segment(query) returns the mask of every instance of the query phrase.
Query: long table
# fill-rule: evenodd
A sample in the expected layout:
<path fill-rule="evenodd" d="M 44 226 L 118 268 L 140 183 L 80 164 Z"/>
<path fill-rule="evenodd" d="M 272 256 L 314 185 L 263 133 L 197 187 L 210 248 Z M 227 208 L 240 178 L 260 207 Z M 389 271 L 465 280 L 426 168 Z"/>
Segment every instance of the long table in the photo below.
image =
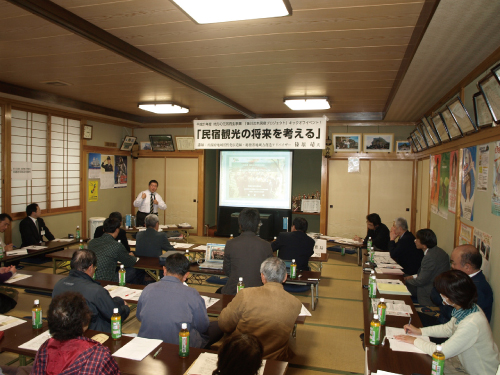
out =
<path fill-rule="evenodd" d="M 388 342 L 384 345 L 373 346 L 369 343 L 370 327 L 370 323 L 373 317 L 373 313 L 371 303 L 371 298 L 369 298 L 367 289 L 363 289 L 364 337 L 364 342 L 367 352 L 367 357 L 366 357 L 368 369 L 372 372 L 382 370 L 399 374 L 408 375 L 415 373 L 426 374 L 430 374 L 431 370 L 431 357 L 425 354 L 402 352 L 395 352 L 391 350 Z M 377 298 L 385 298 L 405 301 L 405 304 L 410 305 L 413 311 L 411 324 L 417 327 L 423 327 L 410 296 L 382 294 L 377 290 Z M 385 336 L 385 326 L 401 328 L 409 322 L 409 318 L 393 316 L 388 315 L 386 318 L 386 325 L 381 327 L 381 341 Z M 402 280 L 402 276 L 386 274 L 376 274 L 376 277 L 382 279 L 393 279 Z M 362 284 L 367 286 L 370 274 L 362 273 Z"/>
<path fill-rule="evenodd" d="M 45 242 L 45 249 L 37 250 L 27 250 L 28 253 L 23 255 L 8 255 L 8 251 L 6 256 L 2 259 L 1 264 L 2 268 L 6 263 L 10 263 L 38 255 L 44 255 L 64 249 L 72 245 L 78 244 L 79 240 L 75 240 L 77 239 L 67 242 L 53 241 L 49 241 Z"/>
<path fill-rule="evenodd" d="M 116 361 L 120 369 L 122 374 L 130 374 L 153 375 L 161 374 L 170 375 L 179 375 L 184 374 L 201 353 L 206 352 L 215 353 L 215 352 L 203 349 L 191 348 L 189 356 L 185 358 L 180 358 L 178 354 L 178 345 L 163 343 L 159 345 L 162 349 L 155 359 L 153 356 L 158 350 L 154 350 L 141 361 L 136 361 L 118 357 L 113 357 Z M 25 357 L 35 357 L 36 352 L 31 350 L 20 349 L 19 346 L 32 339 L 49 329 L 45 321 L 41 329 L 36 330 L 32 329 L 30 322 L 28 322 L 9 329 L 5 330 L 5 336 L 0 342 L 0 350 L 14 353 L 20 355 L 20 364 L 24 366 L 26 362 Z M 263 375 L 281 375 L 285 374 L 289 363 L 275 360 L 267 360 Z M 123 336 L 118 340 L 113 340 L 110 338 L 102 344 L 110 349 L 111 355 L 134 338 Z M 90 338 L 101 332 L 91 330 L 87 330 L 83 335 Z"/>
<path fill-rule="evenodd" d="M 189 235 L 190 237 L 189 230 L 191 230 L 195 228 L 192 226 L 187 226 L 185 227 L 176 227 L 162 228 L 159 230 L 166 232 L 177 231 L 183 234 L 187 244 L 189 241 Z M 130 228 L 126 229 L 126 233 L 128 233 L 133 234 L 146 229 L 145 227 L 128 227 Z"/>

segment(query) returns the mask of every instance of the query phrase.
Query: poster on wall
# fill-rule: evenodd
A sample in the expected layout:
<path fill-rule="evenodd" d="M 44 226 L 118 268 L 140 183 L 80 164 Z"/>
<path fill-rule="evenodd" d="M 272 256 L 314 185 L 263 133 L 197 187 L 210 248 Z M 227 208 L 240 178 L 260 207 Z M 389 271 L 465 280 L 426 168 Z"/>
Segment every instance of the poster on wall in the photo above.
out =
<path fill-rule="evenodd" d="M 430 165 L 431 197 L 431 213 L 438 214 L 439 196 L 439 188 L 440 186 L 439 181 L 440 177 L 439 175 L 440 171 L 441 159 L 441 155 L 432 155 L 430 161 L 431 161 Z"/>
<path fill-rule="evenodd" d="M 487 189 L 488 180 L 489 160 L 489 144 L 483 145 L 478 145 L 478 168 L 477 191 L 486 191 Z"/>
<path fill-rule="evenodd" d="M 462 218 L 472 221 L 473 220 L 476 174 L 476 146 L 463 149 L 463 155 L 461 163 L 462 173 L 460 200 L 460 214 Z"/>
<path fill-rule="evenodd" d="M 115 181 L 114 182 L 114 187 L 116 188 L 127 187 L 127 157 L 125 156 L 115 156 L 115 160 L 114 177 Z"/>
<path fill-rule="evenodd" d="M 458 151 L 451 151 L 450 154 L 450 176 L 449 180 L 450 180 L 449 186 L 448 197 L 448 211 L 452 213 L 456 213 L 456 206 L 458 182 L 458 157 L 459 159 Z"/>
<path fill-rule="evenodd" d="M 494 215 L 500 216 L 500 141 L 496 141 L 495 144 L 493 169 L 493 182 L 492 197 L 492 201 L 491 210 Z"/>
<path fill-rule="evenodd" d="M 88 188 L 89 193 L 88 200 L 90 202 L 94 202 L 98 201 L 98 187 L 99 181 L 97 180 L 92 180 L 94 181 L 89 181 L 89 190 Z"/>
<path fill-rule="evenodd" d="M 470 244 L 472 244 L 472 234 L 474 229 L 473 227 L 468 225 L 461 222 L 460 224 L 459 241 L 459 245 Z"/>
<path fill-rule="evenodd" d="M 449 171 L 450 153 L 442 153 L 441 156 L 441 167 L 439 173 L 439 190 L 438 211 L 438 215 L 446 219 L 448 218 L 448 203 L 449 181 Z"/>
<path fill-rule="evenodd" d="M 32 162 L 11 162 L 11 179 L 14 180 L 32 180 Z"/>
<path fill-rule="evenodd" d="M 89 179 L 93 179 L 100 178 L 101 162 L 101 154 L 97 153 L 89 153 L 88 156 L 88 177 Z"/>
<path fill-rule="evenodd" d="M 476 247 L 482 256 L 483 258 L 483 263 L 481 268 L 483 272 L 488 279 L 489 275 L 489 261 L 492 243 L 492 236 L 474 227 L 473 236 L 473 241 L 472 245 Z"/>
<path fill-rule="evenodd" d="M 100 189 L 110 189 L 114 188 L 114 159 L 115 159 L 114 155 L 105 155 L 101 154 L 101 159 L 100 178 L 101 184 Z"/>

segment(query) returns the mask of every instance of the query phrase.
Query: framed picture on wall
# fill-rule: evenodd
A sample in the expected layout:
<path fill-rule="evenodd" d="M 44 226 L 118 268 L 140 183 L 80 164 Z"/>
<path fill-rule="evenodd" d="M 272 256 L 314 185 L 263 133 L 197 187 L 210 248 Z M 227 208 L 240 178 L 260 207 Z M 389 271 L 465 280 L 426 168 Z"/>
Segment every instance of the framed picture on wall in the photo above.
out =
<path fill-rule="evenodd" d="M 427 130 L 427 132 L 432 140 L 432 142 L 435 144 L 433 145 L 438 145 L 440 142 L 439 138 L 433 126 L 430 122 L 426 117 L 423 117 L 421 120 L 424 126 Z"/>
<path fill-rule="evenodd" d="M 447 108 L 440 113 L 445 124 L 448 130 L 449 135 L 451 140 L 458 138 L 462 136 L 462 132 L 452 115 L 449 109 Z"/>
<path fill-rule="evenodd" d="M 491 69 L 491 71 L 499 83 L 500 83 L 500 64 L 497 65 Z"/>
<path fill-rule="evenodd" d="M 422 151 L 423 149 L 415 134 L 415 131 L 413 131 L 410 135 L 410 136 L 413 141 L 417 151 L 418 152 Z"/>
<path fill-rule="evenodd" d="M 361 152 L 361 134 L 332 134 L 333 142 L 334 152 Z"/>
<path fill-rule="evenodd" d="M 474 113 L 476 126 L 479 128 L 491 126 L 494 124 L 494 121 L 490 111 L 483 95 L 482 92 L 478 92 L 473 95 Z"/>
<path fill-rule="evenodd" d="M 431 118 L 431 120 L 438 135 L 441 142 L 445 142 L 450 140 L 449 133 L 448 135 L 448 130 L 441 117 L 440 114 L 437 114 Z"/>
<path fill-rule="evenodd" d="M 122 143 L 121 147 L 120 148 L 121 151 L 131 151 L 133 146 L 137 139 L 137 137 L 131 136 L 126 136 Z"/>
<path fill-rule="evenodd" d="M 151 145 L 151 143 L 149 142 L 140 142 L 140 150 L 152 150 Z"/>
<path fill-rule="evenodd" d="M 174 143 L 172 135 L 149 135 L 152 151 L 164 151 L 171 152 L 175 151 Z"/>
<path fill-rule="evenodd" d="M 394 134 L 363 134 L 363 152 L 393 152 L 393 144 Z"/>
<path fill-rule="evenodd" d="M 470 117 L 467 111 L 459 97 L 457 97 L 448 104 L 447 106 L 457 124 L 458 124 L 463 134 L 467 134 L 478 131 L 476 126 Z"/>
<path fill-rule="evenodd" d="M 415 153 L 417 152 L 417 149 L 413 140 L 411 136 L 407 138 L 408 142 L 410 143 L 411 149 L 412 152 Z"/>
<path fill-rule="evenodd" d="M 195 150 L 194 145 L 194 137 L 184 136 L 177 136 L 175 137 L 177 149 L 179 151 L 190 151 Z"/>
<path fill-rule="evenodd" d="M 407 153 L 411 152 L 411 145 L 409 141 L 396 141 L 396 152 L 399 153 Z"/>
<path fill-rule="evenodd" d="M 418 129 L 420 133 L 423 137 L 428 147 L 432 147 L 435 146 L 434 142 L 424 125 L 425 124 L 421 123 L 417 125 L 417 129 Z"/>
<path fill-rule="evenodd" d="M 428 148 L 428 146 L 418 127 L 413 132 L 420 145 L 423 150 Z"/>
<path fill-rule="evenodd" d="M 500 83 L 493 74 L 490 74 L 478 82 L 479 89 L 481 90 L 494 121 L 496 124 L 500 124 Z"/>

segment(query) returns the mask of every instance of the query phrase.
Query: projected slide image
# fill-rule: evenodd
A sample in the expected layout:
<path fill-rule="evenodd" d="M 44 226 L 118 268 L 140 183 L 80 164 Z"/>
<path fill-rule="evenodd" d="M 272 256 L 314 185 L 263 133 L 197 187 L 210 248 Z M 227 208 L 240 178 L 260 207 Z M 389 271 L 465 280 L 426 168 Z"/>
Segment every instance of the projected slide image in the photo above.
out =
<path fill-rule="evenodd" d="M 230 206 L 257 207 L 290 208 L 291 160 L 291 153 L 287 152 L 232 152 L 221 157 L 221 165 L 220 204 Z"/>

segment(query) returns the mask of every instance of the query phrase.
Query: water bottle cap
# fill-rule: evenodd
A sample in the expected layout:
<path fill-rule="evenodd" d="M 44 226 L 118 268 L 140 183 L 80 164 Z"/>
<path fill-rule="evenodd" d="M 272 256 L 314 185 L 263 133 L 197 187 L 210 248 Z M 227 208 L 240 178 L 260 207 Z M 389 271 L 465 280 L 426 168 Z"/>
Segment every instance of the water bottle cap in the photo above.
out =
<path fill-rule="evenodd" d="M 186 253 L 189 253 L 189 250 L 186 250 Z"/>
<path fill-rule="evenodd" d="M 376 277 L 377 276 L 374 275 L 370 276 L 372 279 L 376 279 Z"/>
<path fill-rule="evenodd" d="M 123 264 L 119 266 L 121 267 L 119 268 L 124 269 L 124 265 Z"/>
<path fill-rule="evenodd" d="M 385 302 L 385 298 L 380 298 L 380 302 Z"/>
<path fill-rule="evenodd" d="M 181 325 L 182 329 L 187 329 L 187 323 L 182 323 Z"/>
<path fill-rule="evenodd" d="M 371 239 L 371 236 L 368 238 Z"/>
<path fill-rule="evenodd" d="M 292 262 L 295 263 L 295 259 L 292 259 Z"/>
<path fill-rule="evenodd" d="M 230 234 L 231 237 L 233 237 L 233 234 Z"/>
<path fill-rule="evenodd" d="M 83 239 L 80 239 L 80 243 L 83 243 Z"/>
<path fill-rule="evenodd" d="M 437 351 L 441 351 L 442 349 L 442 345 L 437 345 L 436 348 Z"/>
<path fill-rule="evenodd" d="M 35 301 L 34 299 L 34 304 L 39 304 L 39 300 L 37 298 Z"/>
<path fill-rule="evenodd" d="M 375 271 L 372 269 L 370 273 L 373 275 L 374 273 L 375 275 Z"/>
<path fill-rule="evenodd" d="M 121 240 L 116 241 L 119 243 L 121 243 Z"/>
<path fill-rule="evenodd" d="M 374 314 L 374 319 L 379 319 L 379 318 L 378 314 Z"/>
<path fill-rule="evenodd" d="M 239 277 L 239 281 L 243 281 L 243 277 Z"/>
<path fill-rule="evenodd" d="M 114 314 L 118 313 L 118 308 L 114 308 L 113 311 Z"/>
<path fill-rule="evenodd" d="M 77 226 L 77 230 L 79 227 L 80 226 Z"/>

